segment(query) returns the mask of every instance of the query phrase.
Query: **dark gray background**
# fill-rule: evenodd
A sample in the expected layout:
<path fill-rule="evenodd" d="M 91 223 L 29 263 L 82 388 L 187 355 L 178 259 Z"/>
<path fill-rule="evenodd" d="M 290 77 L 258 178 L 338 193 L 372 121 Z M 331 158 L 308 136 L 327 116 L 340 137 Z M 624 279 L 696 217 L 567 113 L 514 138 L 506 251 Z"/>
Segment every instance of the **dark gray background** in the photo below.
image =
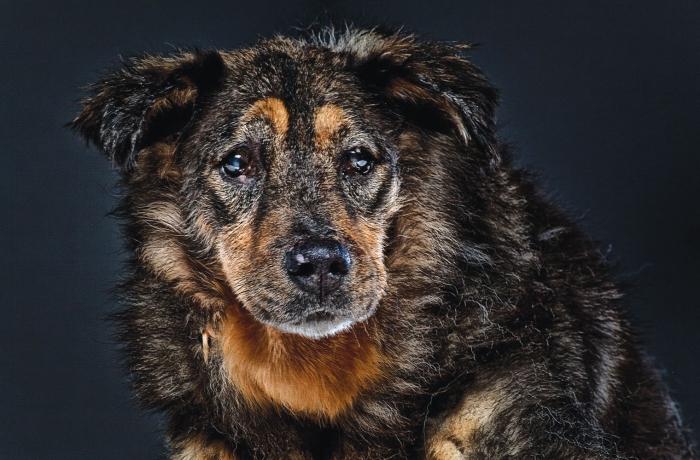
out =
<path fill-rule="evenodd" d="M 635 281 L 628 300 L 632 316 L 643 331 L 690 423 L 700 430 L 700 370 L 697 365 L 700 348 L 700 302 L 696 291 L 700 282 L 700 211 L 698 204 L 700 161 L 700 1 L 456 1 L 331 3 L 257 0 L 202 3 L 174 0 L 155 2 L 1 1 L 0 19 L 0 99 L 2 271 L 0 338 L 0 459 L 100 459 L 155 458 L 162 454 L 158 418 L 138 412 L 119 368 L 104 316 L 115 308 L 108 290 L 118 278 L 121 255 L 115 221 L 104 216 L 116 203 L 112 186 L 115 176 L 107 162 L 61 126 L 76 113 L 80 87 L 94 80 L 100 70 L 115 63 L 119 54 L 168 51 L 178 45 L 236 47 L 253 42 L 259 36 L 318 22 L 403 25 L 428 37 L 482 43 L 472 57 L 502 90 L 501 136 L 516 147 L 520 163 L 542 172 L 543 184 L 605 246 L 611 246 L 623 279 Z"/>

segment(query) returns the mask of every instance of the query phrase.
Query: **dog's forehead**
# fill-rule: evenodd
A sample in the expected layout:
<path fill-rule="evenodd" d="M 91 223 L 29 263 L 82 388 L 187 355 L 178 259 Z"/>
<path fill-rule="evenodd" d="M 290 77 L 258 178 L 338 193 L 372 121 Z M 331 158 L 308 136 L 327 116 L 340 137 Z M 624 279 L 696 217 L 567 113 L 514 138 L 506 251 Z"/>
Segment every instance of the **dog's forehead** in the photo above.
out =
<path fill-rule="evenodd" d="M 313 142 L 318 147 L 327 146 L 335 135 L 347 128 L 358 126 L 355 121 L 359 118 L 355 112 L 362 106 L 362 95 L 351 74 L 343 69 L 338 60 L 326 52 L 312 49 L 290 53 L 274 52 L 261 53 L 252 58 L 244 59 L 229 59 L 230 73 L 226 86 L 220 95 L 216 107 L 218 114 L 239 133 L 246 131 L 246 126 L 264 123 L 274 135 L 295 142 Z"/>
<path fill-rule="evenodd" d="M 349 96 L 354 87 L 352 74 L 346 71 L 338 54 L 322 49 L 310 47 L 298 49 L 291 49 L 286 52 L 278 51 L 262 51 L 247 59 L 229 59 L 230 81 L 230 88 L 248 101 L 260 99 L 271 96 L 285 101 L 299 111 L 308 112 L 308 108 L 320 105 L 324 102 Z"/>

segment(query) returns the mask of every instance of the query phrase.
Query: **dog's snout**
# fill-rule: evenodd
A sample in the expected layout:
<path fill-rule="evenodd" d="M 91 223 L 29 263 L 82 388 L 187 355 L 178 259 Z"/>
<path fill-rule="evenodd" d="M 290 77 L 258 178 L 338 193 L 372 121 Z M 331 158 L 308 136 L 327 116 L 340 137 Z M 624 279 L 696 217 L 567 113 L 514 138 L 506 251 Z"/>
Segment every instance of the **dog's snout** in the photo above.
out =
<path fill-rule="evenodd" d="M 349 270 L 351 261 L 350 256 L 346 248 L 336 241 L 328 240 L 306 241 L 297 245 L 285 255 L 285 264 L 288 275 L 303 290 L 313 294 L 324 296 L 336 290 L 342 283 Z"/>

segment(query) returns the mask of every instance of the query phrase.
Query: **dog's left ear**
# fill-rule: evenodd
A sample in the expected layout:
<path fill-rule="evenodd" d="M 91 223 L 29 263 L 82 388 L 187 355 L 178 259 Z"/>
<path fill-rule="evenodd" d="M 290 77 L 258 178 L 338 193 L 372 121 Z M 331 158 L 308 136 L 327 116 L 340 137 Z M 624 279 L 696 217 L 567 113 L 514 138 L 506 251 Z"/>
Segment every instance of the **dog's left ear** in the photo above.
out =
<path fill-rule="evenodd" d="M 357 72 L 362 82 L 381 95 L 388 104 L 411 122 L 424 129 L 443 130 L 448 129 L 455 130 L 469 147 L 479 146 L 494 162 L 497 158 L 495 136 L 495 110 L 498 98 L 497 92 L 488 82 L 483 74 L 461 54 L 471 46 L 436 42 L 419 41 L 410 35 L 372 31 L 349 33 L 337 46 L 341 50 L 348 53 L 350 66 Z"/>
<path fill-rule="evenodd" d="M 182 53 L 166 57 L 149 56 L 132 59 L 124 63 L 123 67 L 92 86 L 90 96 L 84 100 L 82 112 L 68 125 L 98 147 L 123 171 L 128 171 L 134 167 L 138 153 L 148 146 L 157 142 L 176 140 L 191 118 L 197 101 L 221 81 L 225 64 L 217 51 Z"/>

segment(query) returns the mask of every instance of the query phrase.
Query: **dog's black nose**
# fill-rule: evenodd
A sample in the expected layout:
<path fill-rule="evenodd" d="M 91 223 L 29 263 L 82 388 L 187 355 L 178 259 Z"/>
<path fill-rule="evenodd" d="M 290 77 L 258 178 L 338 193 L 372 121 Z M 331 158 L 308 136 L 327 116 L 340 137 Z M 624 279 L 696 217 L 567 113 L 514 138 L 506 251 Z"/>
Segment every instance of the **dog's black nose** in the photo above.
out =
<path fill-rule="evenodd" d="M 285 265 L 289 276 L 299 287 L 310 293 L 323 296 L 329 294 L 340 286 L 349 269 L 351 261 L 347 249 L 337 241 L 323 240 L 319 241 L 308 241 L 298 244 L 285 255 Z"/>

